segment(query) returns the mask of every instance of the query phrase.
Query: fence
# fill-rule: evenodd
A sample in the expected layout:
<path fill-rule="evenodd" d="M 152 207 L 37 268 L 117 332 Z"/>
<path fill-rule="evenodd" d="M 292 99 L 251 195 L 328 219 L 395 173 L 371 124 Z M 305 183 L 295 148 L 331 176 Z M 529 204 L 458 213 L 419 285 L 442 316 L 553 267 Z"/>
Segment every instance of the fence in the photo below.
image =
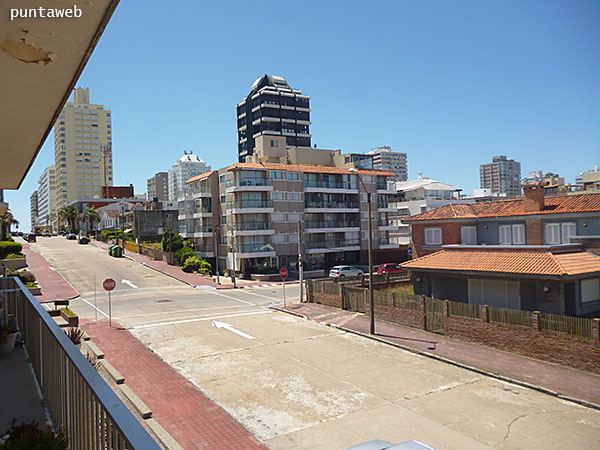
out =
<path fill-rule="evenodd" d="M 444 300 L 440 300 L 412 294 L 380 289 L 374 289 L 373 296 L 376 318 L 449 336 L 502 349 L 527 356 L 600 373 L 600 320 L 509 309 Z M 370 314 L 370 305 L 368 291 L 363 280 L 337 282 L 326 279 L 308 281 L 308 301 L 353 311 Z"/>
<path fill-rule="evenodd" d="M 56 426 L 64 429 L 69 440 L 69 449 L 161 449 L 107 384 L 38 302 L 17 278 L 1 278 L 0 283 L 0 293 L 8 302 L 9 312 L 15 314 L 34 371 L 51 416 Z"/>

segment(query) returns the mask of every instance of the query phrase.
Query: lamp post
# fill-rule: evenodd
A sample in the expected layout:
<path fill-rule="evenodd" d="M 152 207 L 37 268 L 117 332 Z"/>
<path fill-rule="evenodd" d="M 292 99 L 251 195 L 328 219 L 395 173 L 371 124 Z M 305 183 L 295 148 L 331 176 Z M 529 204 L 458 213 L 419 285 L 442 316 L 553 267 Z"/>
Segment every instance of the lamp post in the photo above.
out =
<path fill-rule="evenodd" d="M 372 211 L 371 194 L 367 189 L 357 169 L 350 167 L 349 172 L 356 174 L 356 175 L 367 195 L 368 211 L 368 254 L 369 276 L 369 289 L 370 311 L 370 334 L 375 334 L 375 319 L 374 304 L 373 281 L 372 247 Z"/>

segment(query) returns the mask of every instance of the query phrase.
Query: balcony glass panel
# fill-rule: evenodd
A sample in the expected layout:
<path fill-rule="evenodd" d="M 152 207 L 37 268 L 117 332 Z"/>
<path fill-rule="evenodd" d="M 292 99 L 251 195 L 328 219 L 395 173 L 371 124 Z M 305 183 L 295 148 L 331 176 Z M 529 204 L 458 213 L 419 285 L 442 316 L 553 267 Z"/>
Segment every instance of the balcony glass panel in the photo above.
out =
<path fill-rule="evenodd" d="M 227 202 L 227 209 L 234 209 L 255 208 L 272 208 L 273 204 L 271 200 L 241 200 L 243 201 Z"/>
<path fill-rule="evenodd" d="M 360 239 L 336 239 L 334 240 L 310 240 L 306 242 L 306 248 L 309 249 L 332 248 L 348 247 L 355 246 L 360 246 Z"/>
<path fill-rule="evenodd" d="M 240 253 L 252 253 L 269 252 L 274 251 L 274 247 L 268 243 L 250 243 L 246 244 L 241 244 L 236 246 L 236 251 Z"/>
<path fill-rule="evenodd" d="M 305 222 L 305 228 L 314 228 L 316 229 L 321 228 L 340 228 L 359 227 L 359 221 L 344 221 L 326 220 L 320 221 L 316 221 L 309 221 Z"/>

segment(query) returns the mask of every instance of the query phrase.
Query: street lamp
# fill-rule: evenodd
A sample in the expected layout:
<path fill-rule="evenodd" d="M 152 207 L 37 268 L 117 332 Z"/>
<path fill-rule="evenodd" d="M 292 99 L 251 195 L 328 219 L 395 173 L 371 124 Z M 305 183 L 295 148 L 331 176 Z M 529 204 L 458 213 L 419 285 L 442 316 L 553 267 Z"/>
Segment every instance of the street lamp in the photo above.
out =
<path fill-rule="evenodd" d="M 373 281 L 372 249 L 372 216 L 371 193 L 367 189 L 357 169 L 350 167 L 349 172 L 356 174 L 356 175 L 367 195 L 368 209 L 368 254 L 369 276 L 369 288 L 370 310 L 370 334 L 375 334 L 375 319 L 374 304 Z"/>

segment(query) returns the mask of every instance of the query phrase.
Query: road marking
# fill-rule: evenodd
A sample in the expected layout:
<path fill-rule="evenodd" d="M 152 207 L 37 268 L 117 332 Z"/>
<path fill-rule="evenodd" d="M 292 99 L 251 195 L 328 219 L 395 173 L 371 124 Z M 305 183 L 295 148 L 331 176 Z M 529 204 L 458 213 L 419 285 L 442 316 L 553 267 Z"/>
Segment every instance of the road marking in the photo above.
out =
<path fill-rule="evenodd" d="M 127 285 L 135 289 L 137 289 L 137 286 L 130 281 L 128 280 L 122 279 L 122 283 Z"/>
<path fill-rule="evenodd" d="M 215 319 L 219 319 L 233 317 L 262 314 L 268 314 L 273 312 L 268 310 L 266 311 L 261 311 L 245 313 L 235 314 L 213 317 L 193 319 L 181 320 L 176 321 L 145 325 L 129 327 L 126 329 L 140 329 L 156 327 L 170 325 L 203 321 L 211 321 Z"/>
<path fill-rule="evenodd" d="M 121 318 L 127 318 L 144 316 L 155 315 L 163 315 L 174 314 L 182 311 L 180 310 L 173 310 L 175 311 L 170 311 L 150 312 L 138 314 L 124 315 L 118 317 Z M 214 310 L 236 308 L 242 308 L 246 305 L 231 305 L 233 306 L 213 307 L 195 308 L 191 309 L 187 309 L 184 311 L 191 312 L 209 310 Z M 174 305 L 177 306 L 179 305 Z"/>
<path fill-rule="evenodd" d="M 284 304 L 284 302 L 274 302 L 266 306 L 270 308 L 275 306 L 279 306 Z"/>
<path fill-rule="evenodd" d="M 253 340 L 256 338 L 252 336 L 233 327 L 232 325 L 225 322 L 221 322 L 213 320 L 212 322 L 211 320 L 211 325 L 215 326 L 217 329 L 222 328 L 234 333 L 249 340 Z"/>
<path fill-rule="evenodd" d="M 95 306 L 89 302 L 85 299 L 82 298 L 81 300 L 87 304 L 100 313 L 107 318 L 109 318 L 109 316 L 100 309 Z"/>
<path fill-rule="evenodd" d="M 232 299 L 245 304 L 253 306 L 258 306 L 254 303 L 243 300 L 230 296 L 223 294 L 217 291 L 212 291 L 211 294 L 213 294 L 228 298 Z"/>
<path fill-rule="evenodd" d="M 245 294 L 247 294 L 262 297 L 275 301 L 279 300 L 279 299 L 275 297 L 269 296 L 263 294 L 259 294 L 254 292 L 245 292 Z"/>

